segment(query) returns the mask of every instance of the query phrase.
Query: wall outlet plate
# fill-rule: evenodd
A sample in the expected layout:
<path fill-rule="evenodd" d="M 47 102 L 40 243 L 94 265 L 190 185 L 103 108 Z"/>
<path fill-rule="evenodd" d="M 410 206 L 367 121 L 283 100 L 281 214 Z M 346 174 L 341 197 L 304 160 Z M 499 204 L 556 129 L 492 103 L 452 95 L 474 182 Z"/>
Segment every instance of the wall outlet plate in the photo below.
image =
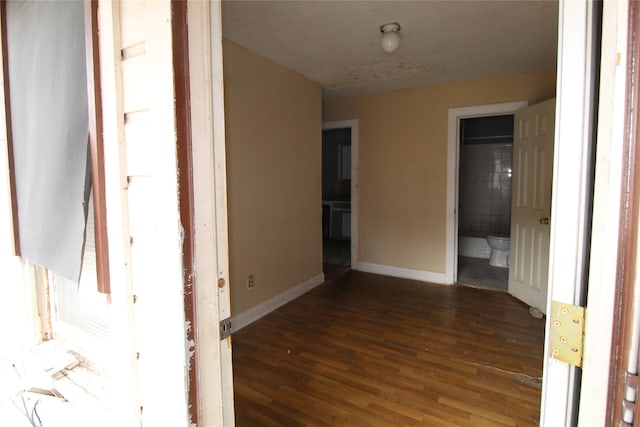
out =
<path fill-rule="evenodd" d="M 248 289 L 252 289 L 255 285 L 255 280 L 253 274 L 252 274 L 247 277 L 247 287 Z"/>

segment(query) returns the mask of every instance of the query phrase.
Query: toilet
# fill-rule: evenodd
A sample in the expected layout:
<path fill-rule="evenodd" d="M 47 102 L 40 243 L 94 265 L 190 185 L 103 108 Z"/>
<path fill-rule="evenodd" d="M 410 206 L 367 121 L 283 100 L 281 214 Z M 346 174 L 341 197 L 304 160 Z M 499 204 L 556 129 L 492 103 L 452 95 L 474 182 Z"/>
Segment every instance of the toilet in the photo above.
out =
<path fill-rule="evenodd" d="M 500 236 L 490 235 L 486 238 L 491 250 L 489 261 L 489 265 L 497 267 L 509 268 L 509 261 L 510 239 L 508 236 Z"/>

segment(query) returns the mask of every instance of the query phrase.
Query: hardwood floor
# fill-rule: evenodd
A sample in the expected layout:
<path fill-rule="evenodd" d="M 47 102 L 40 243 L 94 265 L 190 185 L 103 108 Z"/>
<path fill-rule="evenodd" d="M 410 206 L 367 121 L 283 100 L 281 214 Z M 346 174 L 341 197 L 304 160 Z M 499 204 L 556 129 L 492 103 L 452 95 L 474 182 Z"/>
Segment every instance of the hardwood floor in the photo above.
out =
<path fill-rule="evenodd" d="M 327 282 L 233 335 L 233 354 L 236 426 L 314 426 L 318 425 L 367 426 L 538 426 L 544 331 L 544 321 L 532 318 L 528 313 L 528 307 L 506 293 L 459 286 L 441 286 L 352 271 L 335 281 Z"/>

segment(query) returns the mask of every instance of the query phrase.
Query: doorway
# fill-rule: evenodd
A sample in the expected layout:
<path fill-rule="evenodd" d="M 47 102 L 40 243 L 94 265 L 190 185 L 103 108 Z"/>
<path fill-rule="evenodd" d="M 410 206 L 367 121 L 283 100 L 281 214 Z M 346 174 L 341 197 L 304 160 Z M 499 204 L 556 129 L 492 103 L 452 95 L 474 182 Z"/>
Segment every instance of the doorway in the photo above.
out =
<path fill-rule="evenodd" d="M 584 16 L 594 7 L 593 3 L 583 2 L 561 2 L 560 23 L 560 38 L 562 44 L 558 61 L 559 81 L 558 94 L 562 99 L 557 110 L 567 113 L 559 130 L 563 137 L 559 140 L 561 148 L 569 147 L 561 151 L 560 160 L 567 162 L 566 172 L 557 180 L 576 193 L 576 187 L 571 177 L 582 172 L 579 166 L 585 157 L 581 155 L 588 145 L 581 143 L 580 135 L 576 135 L 576 123 L 581 124 L 587 115 L 581 113 L 593 107 L 593 102 L 585 102 L 585 96 L 580 95 L 587 90 L 588 85 L 582 84 L 586 76 L 593 76 L 591 64 L 594 60 L 589 56 L 591 43 L 587 40 L 592 32 L 589 19 Z M 571 417 L 573 390 L 568 387 L 574 384 L 574 375 L 569 371 L 569 367 L 556 363 L 551 365 L 545 373 L 545 385 L 546 398 L 543 398 L 543 415 L 542 423 L 568 425 Z M 457 233 L 457 220 L 455 211 L 456 193 L 455 189 L 447 192 L 446 270 L 447 282 L 453 283 L 456 273 L 457 240 L 449 237 Z M 578 251 L 567 251 L 565 244 L 555 257 L 560 257 L 557 276 L 569 270 L 575 275 L 576 260 L 582 254 Z M 575 220 L 578 209 L 574 207 L 576 198 L 559 197 L 563 202 L 558 216 L 564 227 L 568 219 Z M 558 280 L 558 285 L 554 289 L 554 296 L 569 299 L 574 293 L 577 280 Z M 577 233 L 570 229 L 569 236 L 554 236 L 555 241 L 579 242 L 573 246 L 581 245 L 581 240 L 572 237 Z M 448 167 L 447 178 L 453 176 L 455 182 L 457 170 Z M 213 13 L 216 31 L 220 28 L 219 15 Z M 598 400 L 592 398 L 587 404 L 582 398 L 582 406 L 586 408 Z M 575 84 L 561 84 L 568 79 Z M 602 367 L 602 363 L 593 363 L 597 367 Z M 561 187 L 556 194 L 565 189 Z M 456 165 L 457 157 L 452 161 Z M 223 364 L 223 368 L 230 366 Z M 227 404 L 227 408 L 233 405 Z"/>
<path fill-rule="evenodd" d="M 324 129 L 322 133 L 322 229 L 323 251 L 323 271 L 327 280 L 339 276 L 351 268 L 351 145 L 351 128 Z"/>
<path fill-rule="evenodd" d="M 459 253 L 458 234 L 459 211 L 458 213 L 459 188 L 460 142 L 461 138 L 460 131 L 462 121 L 466 119 L 511 115 L 523 108 L 528 106 L 528 102 L 524 101 L 473 106 L 449 109 L 448 120 L 447 189 L 446 249 L 445 260 L 445 283 L 457 283 L 459 272 L 458 257 Z"/>
<path fill-rule="evenodd" d="M 503 115 L 460 119 L 459 132 L 458 239 L 458 283 L 506 291 L 508 287 L 509 258 L 508 254 L 511 208 L 511 187 L 514 117 L 512 113 Z M 492 244 L 501 248 L 492 248 Z"/>
<path fill-rule="evenodd" d="M 323 272 L 327 281 L 340 276 L 351 268 L 358 269 L 358 119 L 323 122 L 322 197 Z M 328 142 L 327 149 L 327 161 L 325 161 L 325 151 L 324 144 L 325 136 L 334 142 Z M 338 247 L 337 251 L 332 250 L 333 243 Z M 325 166 L 327 175 L 325 180 Z M 333 149 L 329 144 L 334 144 Z M 338 257 L 333 256 L 337 253 Z"/>

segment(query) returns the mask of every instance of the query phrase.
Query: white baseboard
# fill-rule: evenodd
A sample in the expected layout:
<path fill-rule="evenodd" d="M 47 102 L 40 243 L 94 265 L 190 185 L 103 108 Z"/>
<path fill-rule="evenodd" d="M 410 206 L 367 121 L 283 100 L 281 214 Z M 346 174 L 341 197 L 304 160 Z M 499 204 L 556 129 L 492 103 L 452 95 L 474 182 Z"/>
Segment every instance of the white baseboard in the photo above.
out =
<path fill-rule="evenodd" d="M 296 298 L 325 282 L 324 273 L 321 273 L 291 288 L 286 291 L 243 312 L 231 317 L 231 333 L 235 332 L 241 329 Z"/>
<path fill-rule="evenodd" d="M 384 265 L 362 262 L 358 262 L 354 269 L 359 271 L 372 273 L 395 277 L 440 284 L 452 284 L 447 282 L 445 273 L 438 273 L 427 271 L 402 268 L 392 266 Z"/>

